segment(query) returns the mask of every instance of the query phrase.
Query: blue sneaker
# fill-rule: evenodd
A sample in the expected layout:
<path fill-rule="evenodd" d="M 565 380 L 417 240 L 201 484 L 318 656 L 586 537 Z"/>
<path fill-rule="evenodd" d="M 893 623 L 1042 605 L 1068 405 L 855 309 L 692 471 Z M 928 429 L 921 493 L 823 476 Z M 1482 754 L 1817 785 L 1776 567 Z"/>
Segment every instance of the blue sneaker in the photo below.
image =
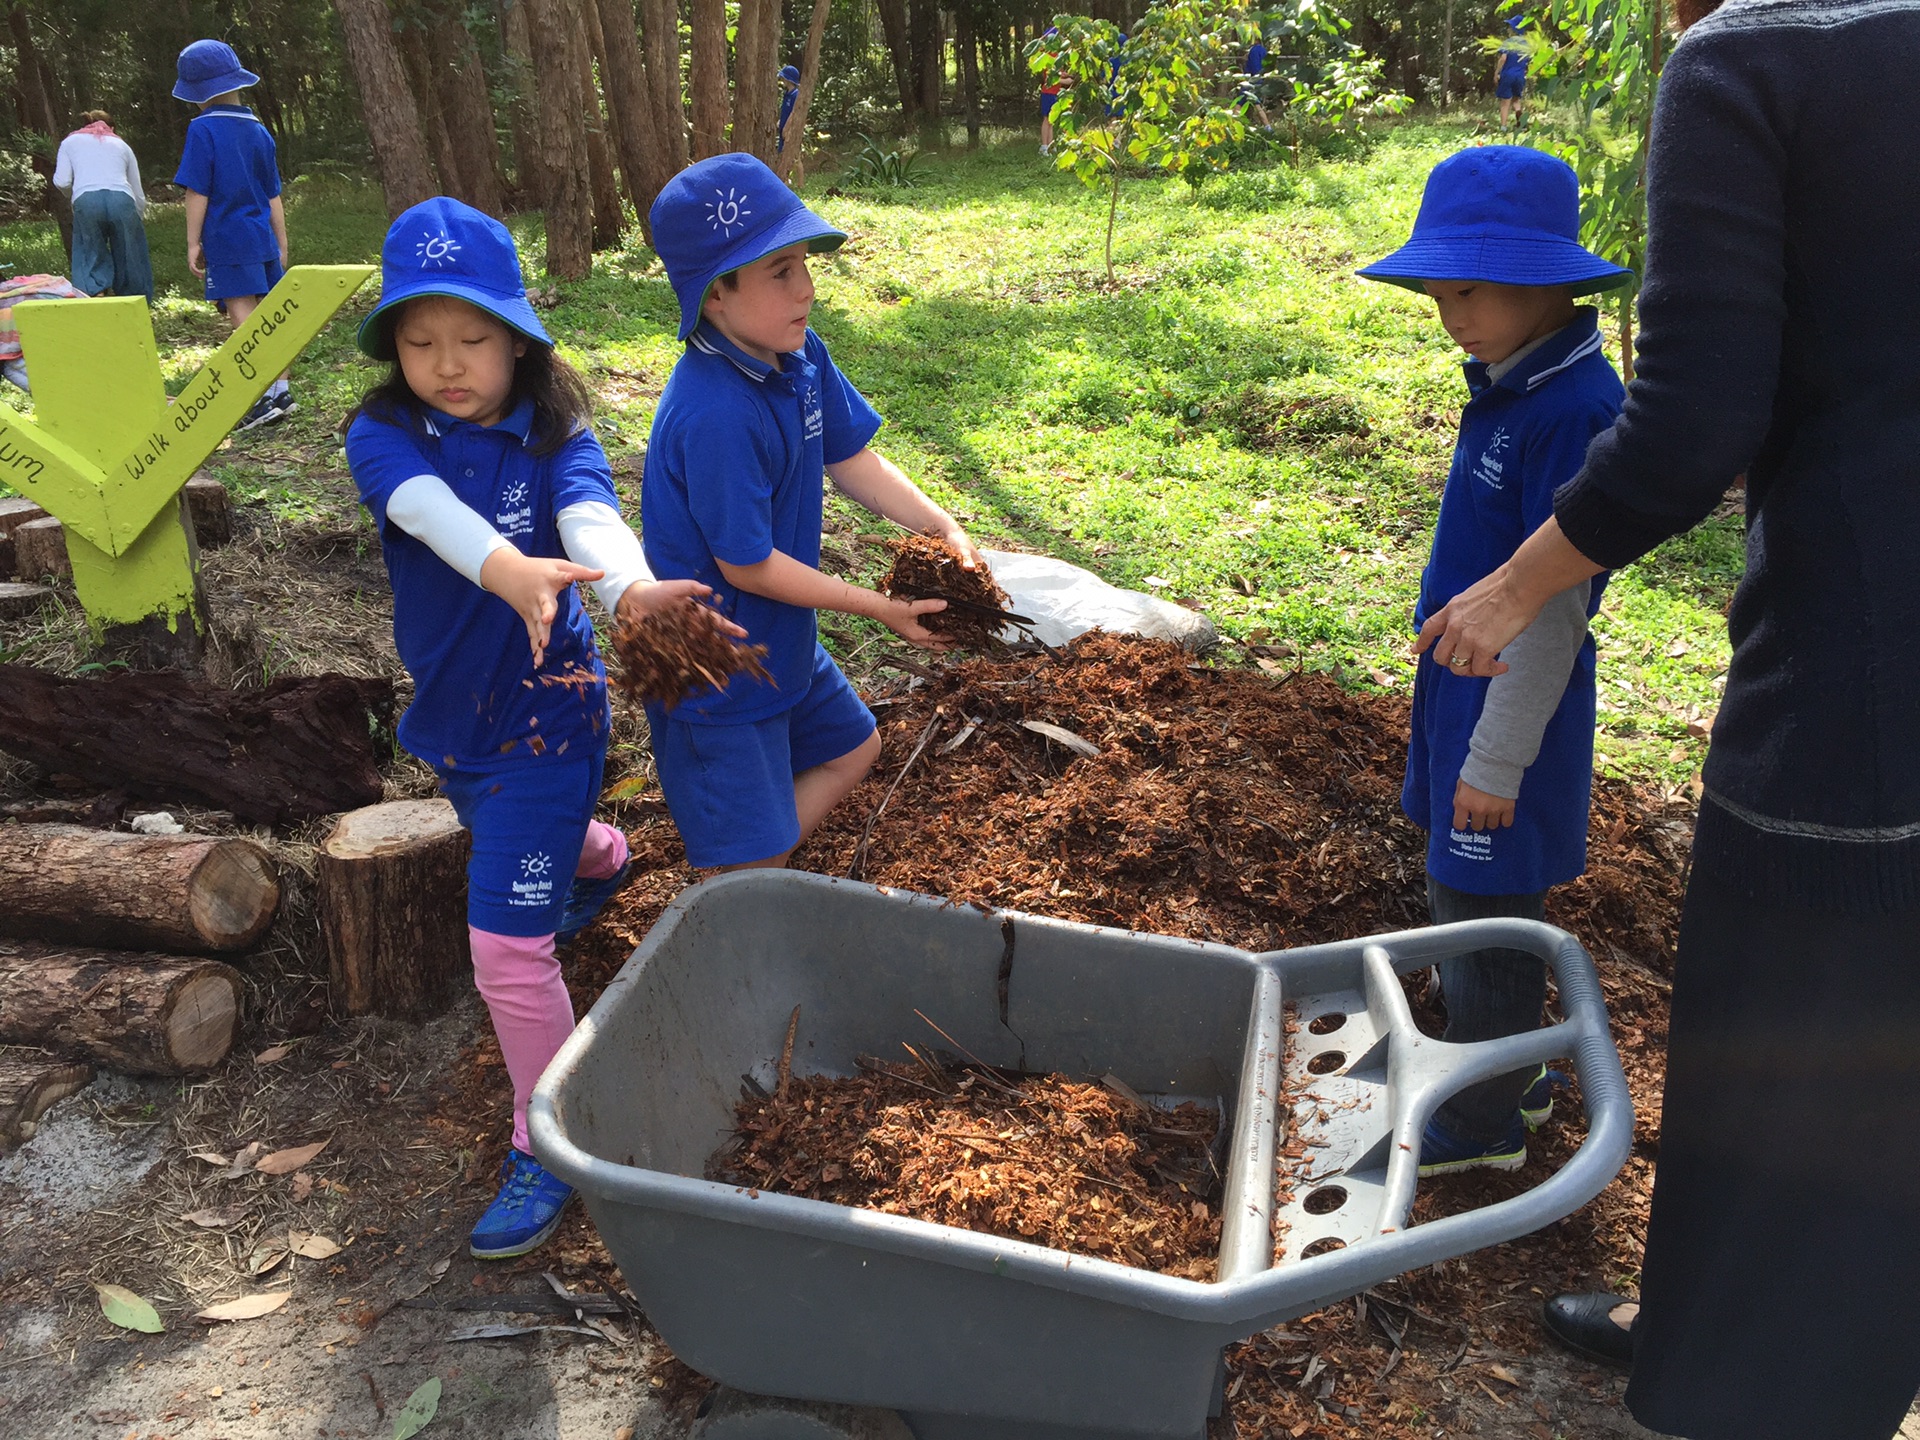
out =
<path fill-rule="evenodd" d="M 1563 1072 L 1552 1070 L 1542 1065 L 1538 1074 L 1523 1094 L 1520 1104 L 1520 1116 L 1528 1130 L 1537 1131 L 1553 1116 L 1555 1091 L 1569 1085 L 1571 1077 Z"/>
<path fill-rule="evenodd" d="M 570 885 L 556 939 L 557 944 L 568 943 L 592 922 L 602 908 L 625 884 L 632 874 L 633 864 L 629 859 L 613 875 L 600 879 L 575 878 Z"/>
<path fill-rule="evenodd" d="M 1519 1169 L 1526 1161 L 1525 1128 L 1517 1113 L 1507 1133 L 1494 1143 L 1486 1144 L 1456 1136 L 1436 1119 L 1429 1120 L 1423 1132 L 1420 1153 L 1419 1176 L 1426 1177 L 1483 1168 L 1505 1171 Z"/>
<path fill-rule="evenodd" d="M 503 1186 L 470 1235 L 470 1255 L 483 1259 L 502 1259 L 526 1254 L 544 1243 L 557 1227 L 565 1207 L 573 1194 L 572 1188 L 546 1171 L 532 1156 L 511 1148 L 501 1170 Z"/>

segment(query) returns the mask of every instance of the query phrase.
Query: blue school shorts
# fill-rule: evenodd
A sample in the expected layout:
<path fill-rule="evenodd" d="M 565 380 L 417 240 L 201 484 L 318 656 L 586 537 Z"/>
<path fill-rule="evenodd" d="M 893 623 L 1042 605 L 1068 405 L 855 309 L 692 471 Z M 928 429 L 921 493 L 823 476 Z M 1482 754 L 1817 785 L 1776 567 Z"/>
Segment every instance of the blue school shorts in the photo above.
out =
<path fill-rule="evenodd" d="M 1048 119 L 1059 98 L 1059 94 L 1050 94 L 1042 92 L 1040 96 L 1040 115 L 1043 120 Z"/>
<path fill-rule="evenodd" d="M 1512 76 L 1502 74 L 1496 78 L 1496 99 L 1516 100 L 1523 97 L 1527 77 L 1523 73 Z"/>
<path fill-rule="evenodd" d="M 796 705 L 760 721 L 715 725 L 672 720 L 656 705 L 647 706 L 653 751 L 664 797 L 685 845 L 690 866 L 700 869 L 766 860 L 792 849 L 801 838 L 792 781 L 797 774 L 854 751 L 876 731 L 875 719 L 825 650 L 817 644 L 807 692 Z"/>
<path fill-rule="evenodd" d="M 266 295 L 285 273 L 277 260 L 238 265 L 208 265 L 205 283 L 206 299 L 219 302 L 229 298 Z"/>
<path fill-rule="evenodd" d="M 472 833 L 472 850 L 468 865 L 468 922 L 475 930 L 522 938 L 556 933 L 601 788 L 604 756 L 596 747 L 589 757 L 541 760 L 490 772 L 438 771 L 442 789 L 454 806 L 458 819 Z"/>

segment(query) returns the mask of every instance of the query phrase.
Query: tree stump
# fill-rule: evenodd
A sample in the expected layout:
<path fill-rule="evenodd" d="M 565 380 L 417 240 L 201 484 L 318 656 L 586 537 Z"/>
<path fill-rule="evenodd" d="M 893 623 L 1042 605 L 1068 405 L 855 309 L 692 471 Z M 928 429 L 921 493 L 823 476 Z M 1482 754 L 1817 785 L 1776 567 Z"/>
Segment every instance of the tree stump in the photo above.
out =
<path fill-rule="evenodd" d="M 15 553 L 15 574 L 29 582 L 50 578 L 71 577 L 72 569 L 64 537 L 64 529 L 58 518 L 50 518 L 27 521 L 13 530 Z"/>
<path fill-rule="evenodd" d="M 336 813 L 372 803 L 382 796 L 381 749 L 374 727 L 387 723 L 394 701 L 391 681 L 332 675 L 284 678 L 259 691 L 234 691 L 170 671 L 75 680 L 23 665 L 0 665 L 0 750 L 110 789 L 158 802 L 197 800 L 253 823 L 274 824 Z"/>
<path fill-rule="evenodd" d="M 0 1056 L 0 1149 L 30 1137 L 37 1126 L 37 1121 L 52 1105 L 90 1084 L 94 1074 L 91 1066 L 41 1053 Z"/>
<path fill-rule="evenodd" d="M 323 843 L 317 857 L 318 910 L 329 960 L 334 1007 L 348 1015 L 375 1014 L 418 1021 L 439 1012 L 449 1001 L 471 965 L 466 922 L 466 865 L 472 842 L 447 800 L 424 800 L 378 804 L 344 815 Z"/>
<path fill-rule="evenodd" d="M 0 498 L 0 536 L 10 537 L 20 525 L 33 521 L 49 518 L 47 510 L 25 497 Z"/>
<path fill-rule="evenodd" d="M 200 547 L 210 548 L 226 544 L 232 539 L 232 507 L 230 494 L 224 484 L 214 478 L 197 474 L 182 488 L 196 541 Z"/>
<path fill-rule="evenodd" d="M 246 950 L 267 931 L 279 901 L 280 885 L 268 852 L 251 840 L 229 837 L 127 834 L 59 824 L 0 825 L 0 934 L 16 938 L 104 947 L 192 954 Z"/>
<path fill-rule="evenodd" d="M 204 1073 L 224 1060 L 232 1047 L 239 1017 L 242 978 L 233 968 L 217 961 L 163 955 L 79 949 L 0 940 L 0 1043 L 31 1045 L 96 1062 L 106 1068 L 131 1074 L 178 1075 Z"/>
<path fill-rule="evenodd" d="M 45 600 L 54 593 L 48 586 L 0 580 L 0 619 L 15 619 L 34 613 Z M 4 569 L 10 542 L 0 539 L 0 573 L 11 573 Z"/>

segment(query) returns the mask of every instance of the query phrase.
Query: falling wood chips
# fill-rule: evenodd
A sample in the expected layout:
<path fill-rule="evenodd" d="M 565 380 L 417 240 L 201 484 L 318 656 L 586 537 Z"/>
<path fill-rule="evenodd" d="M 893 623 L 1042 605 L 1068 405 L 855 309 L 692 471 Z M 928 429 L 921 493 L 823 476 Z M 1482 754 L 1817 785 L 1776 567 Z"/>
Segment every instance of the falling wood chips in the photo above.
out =
<path fill-rule="evenodd" d="M 712 609 L 691 598 L 632 624 L 621 624 L 613 633 L 612 646 L 617 663 L 611 679 L 630 701 L 675 706 L 700 693 L 723 689 L 737 673 L 772 682 L 762 662 L 768 653 L 767 646 L 738 643 L 714 626 Z"/>
<path fill-rule="evenodd" d="M 938 596 L 968 603 L 921 617 L 923 627 L 969 648 L 987 649 L 1000 627 L 997 622 L 966 607 L 971 604 L 1004 611 L 1010 600 L 983 563 L 978 569 L 966 569 L 957 550 L 938 536 L 916 535 L 888 540 L 888 547 L 895 559 L 880 588 L 891 598 L 911 600 Z"/>
<path fill-rule="evenodd" d="M 781 1095 L 746 1097 L 737 1108 L 737 1137 L 709 1163 L 709 1178 L 997 1235 L 1196 1280 L 1212 1280 L 1220 1231 L 1219 1213 L 1208 1201 L 1219 1189 L 1210 1150 L 1218 1124 L 1213 1110 L 1196 1104 L 1144 1109 L 1098 1083 L 1080 1083 L 1060 1075 L 1024 1076 L 937 1064 L 917 1050 L 915 1065 L 862 1060 L 862 1073 L 852 1078 L 793 1077 Z"/>

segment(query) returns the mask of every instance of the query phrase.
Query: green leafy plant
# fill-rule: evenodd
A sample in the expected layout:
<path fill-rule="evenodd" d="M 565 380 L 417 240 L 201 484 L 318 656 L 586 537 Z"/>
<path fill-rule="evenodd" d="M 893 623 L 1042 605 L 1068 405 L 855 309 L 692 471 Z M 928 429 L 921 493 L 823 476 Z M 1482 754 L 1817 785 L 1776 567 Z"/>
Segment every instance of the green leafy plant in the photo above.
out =
<path fill-rule="evenodd" d="M 1320 0 L 1288 0 L 1259 13 L 1258 20 L 1268 49 L 1263 73 L 1250 84 L 1269 114 L 1286 124 L 1294 167 L 1302 165 L 1304 143 L 1317 137 L 1355 130 L 1366 118 L 1405 112 L 1412 99 L 1387 87 L 1382 60 L 1369 55 L 1350 38 L 1351 22 L 1333 5 Z"/>
<path fill-rule="evenodd" d="M 872 135 L 863 133 L 859 136 L 863 146 L 851 161 L 842 184 L 849 188 L 881 189 L 912 188 L 918 184 L 914 171 L 921 152 L 913 150 L 899 151 L 887 150 Z"/>

